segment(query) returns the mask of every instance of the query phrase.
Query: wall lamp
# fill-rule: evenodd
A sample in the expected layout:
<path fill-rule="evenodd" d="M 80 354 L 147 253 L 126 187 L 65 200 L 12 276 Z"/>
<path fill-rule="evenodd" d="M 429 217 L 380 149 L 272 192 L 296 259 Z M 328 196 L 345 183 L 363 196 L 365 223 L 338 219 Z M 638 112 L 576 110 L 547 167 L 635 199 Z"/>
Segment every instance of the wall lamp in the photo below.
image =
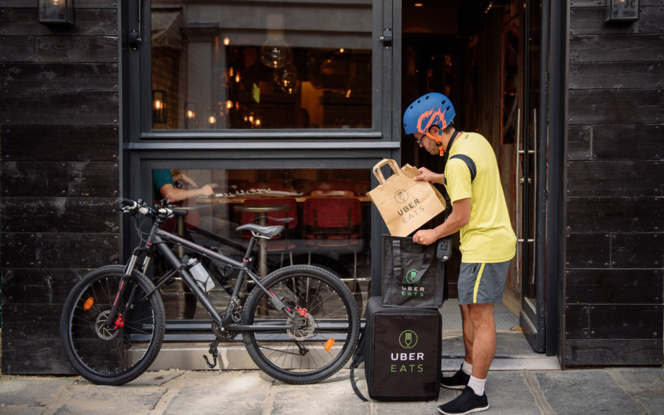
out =
<path fill-rule="evenodd" d="M 167 95 L 166 91 L 162 90 L 152 90 L 153 100 L 152 105 L 153 113 L 153 117 L 152 119 L 153 123 L 167 123 Z"/>
<path fill-rule="evenodd" d="M 73 25 L 74 21 L 73 0 L 39 0 L 39 23 L 44 24 Z"/>
<path fill-rule="evenodd" d="M 633 22 L 639 20 L 639 0 L 607 0 L 606 13 L 606 22 Z"/>

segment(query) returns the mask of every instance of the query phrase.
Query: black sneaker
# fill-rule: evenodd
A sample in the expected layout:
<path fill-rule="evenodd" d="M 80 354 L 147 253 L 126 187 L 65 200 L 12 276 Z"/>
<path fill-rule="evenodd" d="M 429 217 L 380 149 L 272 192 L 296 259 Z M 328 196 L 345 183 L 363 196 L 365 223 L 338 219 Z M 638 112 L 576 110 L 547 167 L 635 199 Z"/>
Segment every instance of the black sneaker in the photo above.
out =
<path fill-rule="evenodd" d="M 460 368 L 453 376 L 449 377 L 443 377 L 441 373 L 441 380 L 440 382 L 442 387 L 449 389 L 462 390 L 466 387 L 470 379 L 470 375 L 465 374 Z"/>
<path fill-rule="evenodd" d="M 462 394 L 453 400 L 445 404 L 437 407 L 439 412 L 445 415 L 461 415 L 484 411 L 489 409 L 488 399 L 485 392 L 482 396 L 476 395 L 472 388 L 467 387 L 463 390 Z"/>

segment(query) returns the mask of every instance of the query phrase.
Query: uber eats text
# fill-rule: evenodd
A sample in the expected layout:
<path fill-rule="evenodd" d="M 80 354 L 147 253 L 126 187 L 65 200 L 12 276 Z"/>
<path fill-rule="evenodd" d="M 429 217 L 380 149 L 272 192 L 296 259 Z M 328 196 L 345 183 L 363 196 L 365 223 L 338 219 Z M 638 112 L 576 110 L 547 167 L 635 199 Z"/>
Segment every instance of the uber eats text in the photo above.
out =
<path fill-rule="evenodd" d="M 400 363 L 392 364 L 390 366 L 390 371 L 393 373 L 422 373 L 424 370 L 424 365 L 421 363 L 415 363 L 419 361 L 424 361 L 424 353 L 420 352 L 414 353 L 390 353 L 391 360 L 399 362 Z"/>
<path fill-rule="evenodd" d="M 420 213 L 424 212 L 424 207 L 420 205 L 419 199 L 415 199 L 407 204 L 402 206 L 397 212 L 401 219 L 404 224 L 410 220 L 416 217 Z"/>

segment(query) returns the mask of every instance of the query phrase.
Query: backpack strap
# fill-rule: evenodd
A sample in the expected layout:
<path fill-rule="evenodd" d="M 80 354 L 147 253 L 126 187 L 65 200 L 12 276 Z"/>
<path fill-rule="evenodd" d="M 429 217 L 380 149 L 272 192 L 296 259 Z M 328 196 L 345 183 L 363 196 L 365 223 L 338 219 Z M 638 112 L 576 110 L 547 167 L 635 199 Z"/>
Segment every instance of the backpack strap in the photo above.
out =
<path fill-rule="evenodd" d="M 353 355 L 350 367 L 350 379 L 353 390 L 358 397 L 364 402 L 368 402 L 368 399 L 363 396 L 356 384 L 354 373 L 354 369 L 358 367 L 360 364 L 366 360 L 366 338 L 365 334 L 366 326 L 360 329 L 359 340 L 357 346 Z"/>
<path fill-rule="evenodd" d="M 458 154 L 454 155 L 449 158 L 452 159 L 456 158 L 461 160 L 464 161 L 468 168 L 470 172 L 471 178 L 471 183 L 475 178 L 477 173 L 477 169 L 475 164 L 473 160 L 468 156 L 463 154 Z"/>
<path fill-rule="evenodd" d="M 356 384 L 354 373 L 354 370 L 356 366 L 352 365 L 350 367 L 350 379 L 352 388 L 356 395 L 364 402 L 368 402 L 368 399 L 364 397 L 360 390 L 359 389 Z"/>

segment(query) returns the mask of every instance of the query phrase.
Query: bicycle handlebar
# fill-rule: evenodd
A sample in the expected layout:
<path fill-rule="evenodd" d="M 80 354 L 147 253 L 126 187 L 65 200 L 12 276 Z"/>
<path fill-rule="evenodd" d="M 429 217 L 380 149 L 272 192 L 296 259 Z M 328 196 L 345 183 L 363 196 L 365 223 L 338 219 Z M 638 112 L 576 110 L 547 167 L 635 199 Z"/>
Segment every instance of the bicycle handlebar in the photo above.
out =
<path fill-rule="evenodd" d="M 140 199 L 136 201 L 124 198 L 118 198 L 117 202 L 123 205 L 120 209 L 123 213 L 136 214 L 137 212 L 145 216 L 154 217 L 158 216 L 164 218 L 164 219 L 171 215 L 180 216 L 186 216 L 188 212 L 183 209 L 163 207 L 157 207 L 151 208 L 144 201 Z"/>

